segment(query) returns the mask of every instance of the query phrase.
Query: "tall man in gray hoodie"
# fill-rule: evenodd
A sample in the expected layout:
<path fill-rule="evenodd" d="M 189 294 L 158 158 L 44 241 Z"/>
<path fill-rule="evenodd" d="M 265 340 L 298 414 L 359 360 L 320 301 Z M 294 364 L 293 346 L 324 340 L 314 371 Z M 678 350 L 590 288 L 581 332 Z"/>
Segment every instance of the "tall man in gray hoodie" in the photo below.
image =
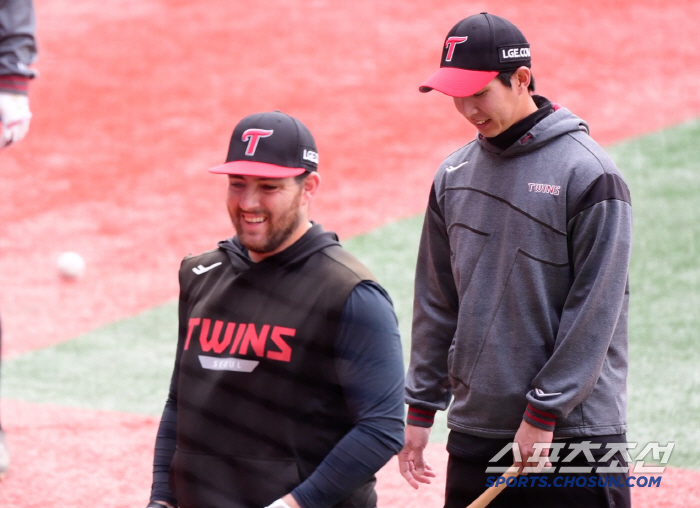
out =
<path fill-rule="evenodd" d="M 629 506 L 629 489 L 625 483 L 626 403 L 628 279 L 632 223 L 630 195 L 626 183 L 613 162 L 589 135 L 586 122 L 534 92 L 529 43 L 517 27 L 500 17 L 482 12 L 458 22 L 445 38 L 440 69 L 421 86 L 422 93 L 434 89 L 452 97 L 459 113 L 478 129 L 478 137 L 446 158 L 436 173 L 428 202 L 417 262 L 411 360 L 407 378 L 406 399 L 409 406 L 405 445 L 399 456 L 400 472 L 415 489 L 435 475 L 423 458 L 435 412 L 449 408 L 446 508 L 466 506 L 498 477 L 498 472 L 513 464 L 523 473 L 517 488 L 508 488 L 489 506 L 618 506 Z"/>

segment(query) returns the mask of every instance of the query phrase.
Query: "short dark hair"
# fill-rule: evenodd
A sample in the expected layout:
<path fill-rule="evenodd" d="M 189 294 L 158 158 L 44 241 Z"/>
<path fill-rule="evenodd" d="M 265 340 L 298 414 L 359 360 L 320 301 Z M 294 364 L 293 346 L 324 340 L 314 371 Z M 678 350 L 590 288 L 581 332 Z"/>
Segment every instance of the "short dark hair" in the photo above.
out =
<path fill-rule="evenodd" d="M 509 88 L 512 87 L 511 83 L 511 79 L 514 74 L 517 70 L 512 70 L 510 71 L 504 71 L 499 73 L 496 77 L 505 86 Z M 535 92 L 535 79 L 533 74 L 531 72 L 531 77 L 530 82 L 527 89 L 531 92 Z"/>
<path fill-rule="evenodd" d="M 307 171 L 305 171 L 305 172 L 301 174 L 294 177 L 295 178 L 295 182 L 299 185 L 303 184 L 303 183 L 310 173 Z"/>

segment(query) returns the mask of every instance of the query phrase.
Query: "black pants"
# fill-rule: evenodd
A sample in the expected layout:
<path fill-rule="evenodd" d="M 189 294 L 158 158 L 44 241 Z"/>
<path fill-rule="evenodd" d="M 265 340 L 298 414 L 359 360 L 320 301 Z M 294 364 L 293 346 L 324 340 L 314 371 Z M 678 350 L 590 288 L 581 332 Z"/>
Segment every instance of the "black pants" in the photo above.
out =
<path fill-rule="evenodd" d="M 598 473 L 595 468 L 605 465 L 610 466 L 613 459 L 623 466 L 627 463 L 619 451 L 604 463 L 600 460 L 611 451 L 603 443 L 600 450 L 592 450 L 593 463 L 581 454 L 566 464 L 561 463 L 556 465 L 570 467 L 594 467 L 591 473 L 567 473 L 556 471 L 552 473 L 534 473 L 511 480 L 513 486 L 507 487 L 489 504 L 489 508 L 626 508 L 631 506 L 630 491 L 625 481 L 627 473 Z M 452 432 L 448 441 L 449 458 L 447 472 L 445 502 L 445 508 L 464 508 L 486 490 L 488 484 L 493 484 L 501 473 L 487 473 L 486 468 L 490 466 L 509 467 L 513 461 L 512 453 L 508 452 L 497 462 L 489 461 L 511 441 L 480 438 Z M 559 453 L 560 460 L 568 456 L 570 444 L 585 441 L 598 441 L 601 437 L 566 440 L 567 447 Z M 627 437 L 623 436 L 608 436 L 612 442 L 625 442 Z"/>

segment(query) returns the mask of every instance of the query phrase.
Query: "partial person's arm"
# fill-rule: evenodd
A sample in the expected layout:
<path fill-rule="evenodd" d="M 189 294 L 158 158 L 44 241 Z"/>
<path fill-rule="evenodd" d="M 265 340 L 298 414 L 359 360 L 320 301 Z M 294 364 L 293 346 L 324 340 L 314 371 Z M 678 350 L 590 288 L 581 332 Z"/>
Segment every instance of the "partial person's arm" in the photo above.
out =
<path fill-rule="evenodd" d="M 563 309 L 559 328 L 552 355 L 532 382 L 533 389 L 527 395 L 528 404 L 523 419 L 528 423 L 545 431 L 553 431 L 558 417 L 564 417 L 591 395 L 597 383 L 605 382 L 611 394 L 624 388 L 627 365 L 626 338 L 626 324 L 619 321 L 626 319 L 628 300 L 628 272 L 632 241 L 632 212 L 627 187 L 621 179 L 608 175 L 598 179 L 586 193 L 591 203 L 584 203 L 580 210 L 569 220 L 568 231 L 570 239 L 574 281 Z"/>
<path fill-rule="evenodd" d="M 401 449 L 403 443 L 404 415 L 403 393 L 404 373 L 402 351 L 396 317 L 388 296 L 378 285 L 364 281 L 353 290 L 344 308 L 335 344 L 336 370 L 354 421 L 354 427 L 331 451 L 313 473 L 290 493 L 293 499 L 301 508 L 319 508 L 333 506 L 360 487 L 394 455 Z"/>
<path fill-rule="evenodd" d="M 156 502 L 168 506 L 177 506 L 177 502 L 169 487 L 169 474 L 170 468 L 175 451 L 176 441 L 176 430 L 177 406 L 171 390 L 171 392 L 166 403 L 158 429 L 155 444 L 153 466 L 153 480 L 150 499 L 151 503 Z"/>
<path fill-rule="evenodd" d="M 28 80 L 36 77 L 36 71 L 28 67 L 37 59 L 37 48 L 35 36 L 36 25 L 33 4 L 31 0 L 0 0 L 0 91 L 14 91 L 26 94 L 26 87 Z M 11 83 L 8 77 L 13 77 L 14 84 Z"/>
<path fill-rule="evenodd" d="M 37 50 L 35 35 L 35 18 L 32 0 L 0 0 L 0 122 L 3 126 L 0 130 L 0 149 L 24 138 L 28 130 L 31 117 L 28 98 L 29 80 L 36 76 L 36 72 L 28 66 L 36 60 Z"/>
<path fill-rule="evenodd" d="M 444 217 L 439 205 L 436 189 L 432 186 L 421 237 L 416 268 L 411 349 L 411 355 L 406 384 L 406 401 L 409 405 L 408 424 L 425 427 L 431 427 L 436 410 L 445 410 L 449 405 L 452 395 L 447 363 L 448 354 L 456 330 L 458 314 L 458 295 L 452 271 L 450 245 Z"/>
<path fill-rule="evenodd" d="M 156 503 L 175 508 L 178 504 L 175 496 L 169 487 L 169 474 L 176 447 L 178 383 L 179 379 L 179 368 L 185 341 L 187 336 L 188 322 L 185 312 L 185 296 L 181 288 L 179 307 L 179 326 L 177 351 L 170 383 L 168 395 L 157 432 L 155 444 L 153 466 L 153 479 L 150 500 L 151 504 Z M 182 289 L 182 279 L 180 283 Z"/>
<path fill-rule="evenodd" d="M 413 488 L 418 488 L 420 483 L 429 484 L 431 478 L 435 477 L 431 467 L 425 460 L 423 452 L 428 442 L 436 411 L 447 409 L 452 396 L 447 365 L 448 354 L 457 325 L 458 309 L 458 295 L 452 271 L 449 239 L 444 217 L 439 203 L 435 185 L 432 185 L 422 231 L 416 268 L 411 353 L 406 385 L 406 402 L 409 406 L 404 447 L 399 454 L 399 469 L 401 474 Z"/>

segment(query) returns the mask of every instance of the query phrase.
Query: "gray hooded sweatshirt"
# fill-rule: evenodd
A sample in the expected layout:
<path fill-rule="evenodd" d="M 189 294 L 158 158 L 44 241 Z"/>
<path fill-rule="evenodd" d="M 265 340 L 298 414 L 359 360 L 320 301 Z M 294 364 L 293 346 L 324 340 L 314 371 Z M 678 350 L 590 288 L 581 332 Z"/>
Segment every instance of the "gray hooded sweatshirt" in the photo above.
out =
<path fill-rule="evenodd" d="M 423 228 L 416 271 L 411 360 L 407 378 L 408 424 L 430 427 L 435 410 L 448 410 L 448 427 L 455 431 L 490 438 L 512 438 L 523 419 L 544 430 L 554 430 L 555 437 L 621 434 L 626 431 L 628 269 L 631 247 L 632 219 L 629 190 L 613 161 L 588 134 L 588 125 L 565 108 L 557 109 L 504 151 L 480 137 L 447 157 L 436 173 Z"/>

